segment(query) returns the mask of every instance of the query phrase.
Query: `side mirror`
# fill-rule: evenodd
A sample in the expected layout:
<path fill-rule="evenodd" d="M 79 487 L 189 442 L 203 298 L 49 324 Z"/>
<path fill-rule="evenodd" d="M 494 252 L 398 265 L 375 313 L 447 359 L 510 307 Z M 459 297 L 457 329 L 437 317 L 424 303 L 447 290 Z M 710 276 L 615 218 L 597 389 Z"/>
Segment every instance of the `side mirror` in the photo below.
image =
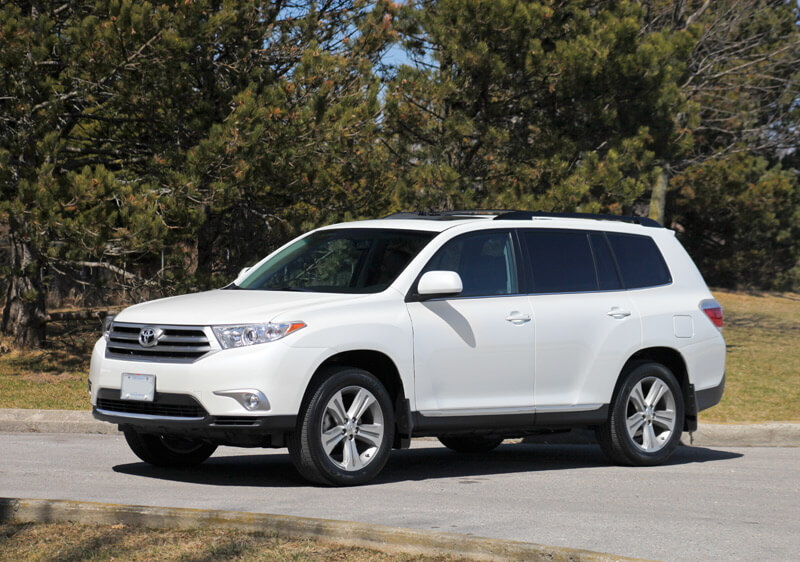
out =
<path fill-rule="evenodd" d="M 251 269 L 251 267 L 246 267 L 242 269 L 241 269 L 238 275 L 234 281 L 232 282 L 235 283 L 243 279 L 243 278 Z"/>
<path fill-rule="evenodd" d="M 423 274 L 418 283 L 417 292 L 423 299 L 428 298 L 450 296 L 458 295 L 463 289 L 463 284 L 459 274 L 453 271 L 430 271 Z"/>

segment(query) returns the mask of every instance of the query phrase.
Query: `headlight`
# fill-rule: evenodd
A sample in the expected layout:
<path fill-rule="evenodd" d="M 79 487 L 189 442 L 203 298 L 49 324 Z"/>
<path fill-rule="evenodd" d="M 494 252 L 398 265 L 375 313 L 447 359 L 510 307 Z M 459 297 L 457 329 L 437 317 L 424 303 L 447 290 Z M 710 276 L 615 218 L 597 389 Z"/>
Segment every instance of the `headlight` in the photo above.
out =
<path fill-rule="evenodd" d="M 211 328 L 223 349 L 235 348 L 270 342 L 280 339 L 306 326 L 305 322 L 291 322 L 287 323 L 275 323 L 217 326 Z"/>
<path fill-rule="evenodd" d="M 105 317 L 103 324 L 103 335 L 105 340 L 109 342 L 111 327 L 112 329 L 112 324 L 115 316 L 114 314 L 110 314 Z"/>

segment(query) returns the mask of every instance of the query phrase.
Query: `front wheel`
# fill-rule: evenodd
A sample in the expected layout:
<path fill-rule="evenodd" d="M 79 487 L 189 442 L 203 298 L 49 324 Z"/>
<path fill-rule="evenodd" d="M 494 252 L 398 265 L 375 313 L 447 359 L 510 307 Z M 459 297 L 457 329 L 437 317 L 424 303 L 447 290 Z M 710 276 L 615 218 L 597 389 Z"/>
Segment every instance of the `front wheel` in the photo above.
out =
<path fill-rule="evenodd" d="M 612 403 L 608 421 L 597 429 L 597 439 L 604 452 L 613 462 L 626 465 L 656 465 L 665 462 L 673 453 L 679 443 L 684 422 L 684 404 L 680 385 L 671 371 L 663 365 L 655 362 L 648 362 L 637 365 L 625 374 L 620 387 Z"/>
<path fill-rule="evenodd" d="M 165 467 L 186 467 L 198 465 L 206 460 L 217 449 L 216 445 L 196 440 L 174 436 L 139 433 L 132 429 L 124 429 L 123 433 L 130 448 L 141 460 L 153 465 Z"/>
<path fill-rule="evenodd" d="M 353 368 L 338 368 L 327 372 L 321 382 L 312 388 L 309 399 L 301 412 L 296 430 L 288 437 L 288 448 L 292 460 L 299 473 L 308 480 L 321 484 L 343 486 L 362 484 L 372 479 L 382 470 L 388 459 L 394 434 L 394 419 L 391 398 L 381 382 L 369 372 Z"/>

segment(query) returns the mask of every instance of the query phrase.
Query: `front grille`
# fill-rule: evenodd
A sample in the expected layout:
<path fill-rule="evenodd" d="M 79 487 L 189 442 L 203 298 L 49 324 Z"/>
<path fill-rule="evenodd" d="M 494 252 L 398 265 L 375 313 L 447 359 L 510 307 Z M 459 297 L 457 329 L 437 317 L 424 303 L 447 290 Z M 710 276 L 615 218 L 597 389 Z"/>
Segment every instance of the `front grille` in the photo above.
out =
<path fill-rule="evenodd" d="M 106 348 L 106 357 L 117 359 L 142 361 L 192 362 L 204 356 L 212 350 L 208 336 L 201 326 L 174 326 L 138 324 L 113 322 L 110 330 Z M 153 329 L 155 333 L 155 345 L 147 348 L 140 343 L 140 333 L 146 329 Z"/>
<path fill-rule="evenodd" d="M 101 389 L 98 394 L 96 407 L 101 410 L 112 412 L 149 415 L 167 417 L 200 418 L 207 416 L 207 411 L 191 396 L 180 394 L 158 393 L 153 402 L 136 401 L 119 399 L 119 390 Z"/>

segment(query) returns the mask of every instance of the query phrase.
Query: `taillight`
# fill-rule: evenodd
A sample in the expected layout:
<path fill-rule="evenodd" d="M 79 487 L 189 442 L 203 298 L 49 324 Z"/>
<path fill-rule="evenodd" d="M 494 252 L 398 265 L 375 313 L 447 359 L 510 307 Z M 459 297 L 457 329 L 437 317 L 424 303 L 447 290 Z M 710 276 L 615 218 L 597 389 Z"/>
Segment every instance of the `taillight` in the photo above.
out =
<path fill-rule="evenodd" d="M 715 326 L 721 331 L 723 330 L 723 313 L 722 306 L 714 299 L 707 299 L 700 302 L 700 307 Z"/>

